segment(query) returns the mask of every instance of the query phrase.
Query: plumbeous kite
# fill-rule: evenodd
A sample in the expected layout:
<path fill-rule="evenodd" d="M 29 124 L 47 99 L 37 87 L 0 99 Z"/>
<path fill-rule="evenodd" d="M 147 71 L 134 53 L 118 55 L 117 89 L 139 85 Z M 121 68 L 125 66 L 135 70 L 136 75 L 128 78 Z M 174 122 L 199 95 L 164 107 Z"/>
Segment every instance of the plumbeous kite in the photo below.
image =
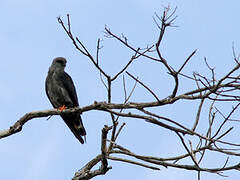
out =
<path fill-rule="evenodd" d="M 65 58 L 61 57 L 58 57 L 53 60 L 52 64 L 49 69 L 47 77 L 45 83 L 45 88 L 47 96 L 54 108 L 58 108 L 61 109 L 77 107 L 79 106 L 78 100 L 75 87 L 71 78 L 64 70 L 66 63 L 67 62 Z M 80 113 L 72 113 L 68 114 L 65 114 L 61 115 L 62 118 L 67 125 L 78 140 L 83 144 L 84 142 L 83 138 L 81 137 L 86 135 L 86 132 L 81 119 Z"/>

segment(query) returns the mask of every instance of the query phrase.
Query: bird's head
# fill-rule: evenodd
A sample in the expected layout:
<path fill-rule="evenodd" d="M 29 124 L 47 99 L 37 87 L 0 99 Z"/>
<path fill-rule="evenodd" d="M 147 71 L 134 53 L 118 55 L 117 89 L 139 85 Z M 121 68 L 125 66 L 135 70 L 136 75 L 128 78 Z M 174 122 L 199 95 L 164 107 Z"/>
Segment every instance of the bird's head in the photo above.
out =
<path fill-rule="evenodd" d="M 55 57 L 52 63 L 52 65 L 55 69 L 56 68 L 64 69 L 65 67 L 67 62 L 65 58 L 61 57 L 57 57 L 56 59 Z"/>

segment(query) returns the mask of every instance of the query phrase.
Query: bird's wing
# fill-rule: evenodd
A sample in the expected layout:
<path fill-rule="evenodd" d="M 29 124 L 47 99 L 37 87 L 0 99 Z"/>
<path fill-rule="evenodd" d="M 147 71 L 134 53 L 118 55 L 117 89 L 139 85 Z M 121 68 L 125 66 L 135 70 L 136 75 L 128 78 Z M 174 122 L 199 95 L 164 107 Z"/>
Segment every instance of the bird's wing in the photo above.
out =
<path fill-rule="evenodd" d="M 46 79 L 45 86 L 46 93 L 50 101 L 54 108 L 58 108 L 64 105 L 65 105 L 68 107 L 74 107 L 77 101 L 74 99 L 73 99 L 71 94 L 72 94 L 69 89 L 73 89 L 71 88 L 69 88 L 68 81 L 72 81 L 64 77 L 67 76 L 63 73 L 59 73 L 55 74 L 53 73 L 49 73 Z M 75 87 L 72 84 L 73 88 Z M 65 85 L 66 83 L 67 85 Z"/>
<path fill-rule="evenodd" d="M 73 107 L 75 107 L 79 106 L 78 99 L 75 87 L 71 77 L 65 72 L 61 75 L 63 76 L 60 76 L 60 79 L 63 84 L 64 88 L 65 88 L 73 104 Z"/>

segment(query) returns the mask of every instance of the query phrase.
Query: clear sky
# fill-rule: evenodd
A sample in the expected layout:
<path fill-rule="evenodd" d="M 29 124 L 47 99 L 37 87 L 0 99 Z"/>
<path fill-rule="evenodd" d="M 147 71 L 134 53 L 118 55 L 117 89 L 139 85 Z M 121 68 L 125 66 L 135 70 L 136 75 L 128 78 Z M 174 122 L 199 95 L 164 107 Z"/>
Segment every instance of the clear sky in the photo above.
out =
<path fill-rule="evenodd" d="M 161 14 L 164 6 L 178 7 L 176 13 L 178 17 L 174 23 L 179 26 L 168 30 L 161 48 L 164 55 L 172 66 L 177 68 L 194 49 L 198 49 L 197 54 L 184 72 L 189 75 L 194 71 L 207 73 L 204 68 L 203 58 L 206 57 L 211 65 L 216 68 L 217 78 L 233 66 L 231 46 L 234 41 L 236 51 L 240 51 L 239 1 L 214 0 L 208 1 L 184 0 L 186 1 L 142 0 L 101 1 L 93 0 L 86 1 L 78 0 L 54 0 L 50 1 L 42 0 L 0 0 L 0 48 L 1 54 L 0 79 L 1 85 L 0 102 L 0 129 L 6 129 L 26 113 L 32 111 L 50 109 L 51 106 L 45 94 L 44 83 L 47 72 L 53 58 L 59 56 L 66 57 L 68 61 L 66 70 L 72 77 L 76 86 L 81 106 L 89 105 L 96 101 L 106 101 L 106 91 L 99 79 L 99 73 L 88 59 L 75 50 L 72 44 L 58 23 L 56 18 L 60 16 L 66 19 L 66 13 L 70 14 L 72 22 L 72 30 L 82 41 L 95 56 L 97 38 L 103 38 L 105 25 L 118 34 L 123 33 L 135 47 L 155 43 L 158 35 L 158 30 L 151 17 L 156 13 Z M 105 123 L 111 125 L 110 116 L 100 112 L 93 111 L 82 114 L 83 119 L 87 132 L 87 144 L 81 146 L 59 117 L 53 117 L 48 121 L 44 118 L 35 119 L 25 125 L 21 133 L 0 140 L 0 179 L 46 180 L 55 179 L 62 180 L 71 179 L 76 171 L 100 152 L 100 132 Z M 162 157 L 177 155 L 181 151 L 176 144 L 176 137 L 167 131 L 153 126 L 142 121 L 127 119 L 119 119 L 127 124 L 119 139 L 118 143 L 123 145 L 137 153 Z M 188 171 L 161 167 L 161 171 L 154 171 L 119 162 L 108 161 L 113 168 L 104 176 L 94 178 L 99 180 L 122 179 L 132 179 L 145 180 L 166 179 L 170 180 L 181 179 L 196 179 L 196 174 Z M 142 61 L 133 64 L 129 71 L 151 86 L 158 93 L 160 98 L 166 97 L 171 89 L 173 84 L 165 69 L 150 62 Z M 133 54 L 113 39 L 104 39 L 100 57 L 100 63 L 105 70 L 112 75 L 127 62 Z M 160 112 L 179 121 L 190 121 L 195 117 L 194 110 L 198 105 L 184 102 L 184 106 L 176 107 L 169 106 Z M 138 85 L 132 101 L 150 101 L 154 100 L 142 87 Z M 122 83 L 120 79 L 114 84 L 113 93 L 113 102 L 119 103 L 123 102 Z M 226 179 L 214 174 L 202 173 L 202 179 Z M 240 173 L 231 171 L 226 173 L 233 180 L 239 179 Z M 207 164 L 213 165 L 216 160 L 214 157 L 209 156 Z M 127 86 L 130 90 L 134 83 L 131 79 L 127 78 Z M 189 84 L 185 84 L 180 92 L 187 90 Z M 222 105 L 221 109 L 230 109 Z M 219 162 L 224 163 L 225 158 Z"/>

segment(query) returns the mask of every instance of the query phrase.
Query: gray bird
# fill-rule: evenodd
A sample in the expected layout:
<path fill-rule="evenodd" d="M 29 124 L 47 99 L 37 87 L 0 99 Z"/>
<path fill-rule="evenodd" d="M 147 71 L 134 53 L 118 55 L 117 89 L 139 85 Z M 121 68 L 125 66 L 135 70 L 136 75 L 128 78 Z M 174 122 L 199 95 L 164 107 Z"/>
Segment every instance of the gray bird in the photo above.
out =
<path fill-rule="evenodd" d="M 65 58 L 61 57 L 58 57 L 53 60 L 52 64 L 49 69 L 47 77 L 45 83 L 45 88 L 47 96 L 54 108 L 60 108 L 60 109 L 65 107 L 68 108 L 78 107 L 79 105 L 76 91 L 75 87 L 71 78 L 64 70 L 65 67 L 67 62 Z M 79 140 L 83 145 L 84 141 L 82 137 L 83 135 L 85 138 L 86 133 L 85 129 L 83 125 L 81 117 L 79 113 L 70 113 L 72 114 L 67 114 L 61 115 L 62 118 L 67 125 L 78 140 Z"/>

